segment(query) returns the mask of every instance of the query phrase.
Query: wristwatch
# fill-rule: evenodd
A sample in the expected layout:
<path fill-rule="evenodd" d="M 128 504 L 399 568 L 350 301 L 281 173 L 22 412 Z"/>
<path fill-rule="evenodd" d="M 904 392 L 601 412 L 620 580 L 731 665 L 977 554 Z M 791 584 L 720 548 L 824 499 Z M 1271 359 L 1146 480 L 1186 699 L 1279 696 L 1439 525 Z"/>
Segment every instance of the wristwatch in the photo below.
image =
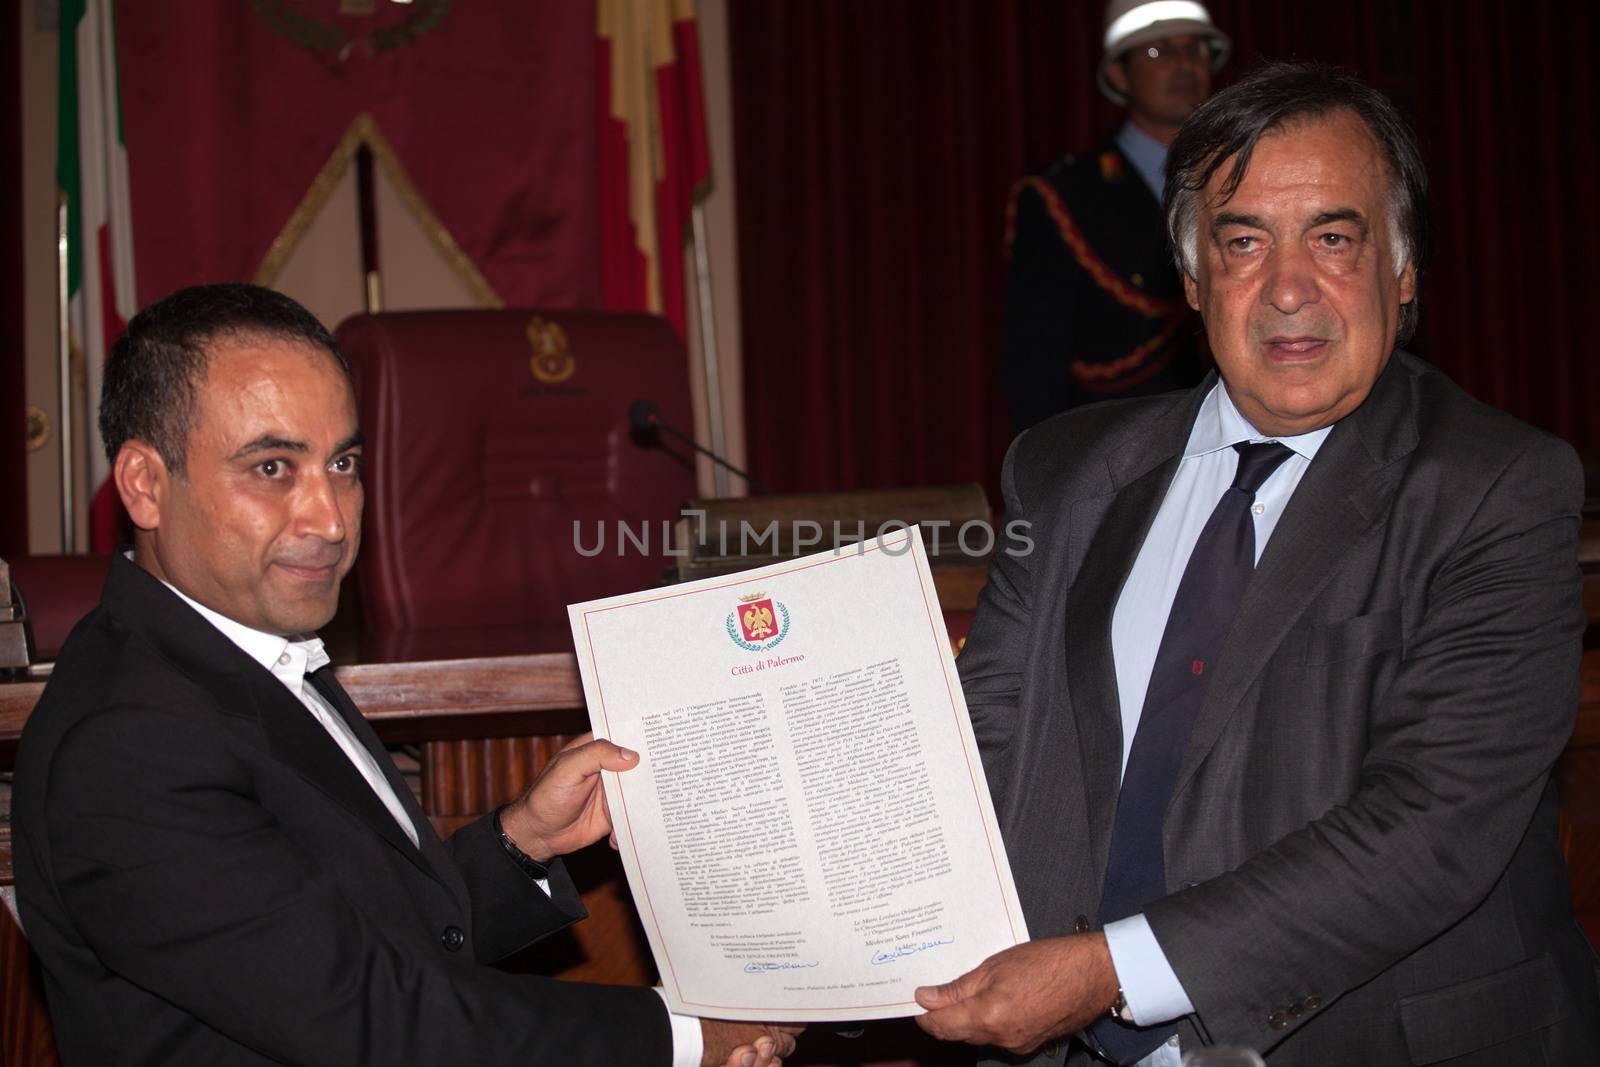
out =
<path fill-rule="evenodd" d="M 541 881 L 548 879 L 549 873 L 547 865 L 533 859 L 522 851 L 503 829 L 499 808 L 493 812 L 492 827 L 503 850 L 532 880 Z"/>
<path fill-rule="evenodd" d="M 1109 1014 L 1114 1018 L 1122 1022 L 1132 1025 L 1137 1025 L 1129 1008 L 1122 988 L 1119 986 L 1117 996 L 1109 1010 Z"/>

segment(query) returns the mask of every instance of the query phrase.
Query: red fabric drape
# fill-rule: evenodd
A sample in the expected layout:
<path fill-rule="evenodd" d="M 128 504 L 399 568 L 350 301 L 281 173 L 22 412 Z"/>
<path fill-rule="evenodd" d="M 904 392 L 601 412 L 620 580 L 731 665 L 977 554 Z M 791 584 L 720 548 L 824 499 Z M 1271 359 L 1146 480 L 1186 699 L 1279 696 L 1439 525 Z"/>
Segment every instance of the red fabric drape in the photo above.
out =
<path fill-rule="evenodd" d="M 1120 118 L 1094 91 L 1101 5 L 957 0 L 813 0 L 805 4 L 731 4 L 730 29 L 750 470 L 779 489 L 797 491 L 979 480 L 997 502 L 999 463 L 1010 435 L 995 388 L 1003 293 L 1002 216 L 1009 183 L 1064 151 L 1091 148 Z M 1597 86 L 1590 59 L 1600 44 L 1600 19 L 1591 3 L 1429 0 L 1297 6 L 1270 0 L 1211 0 L 1210 9 L 1237 45 L 1220 85 L 1267 57 L 1323 60 L 1349 67 L 1391 95 L 1416 122 L 1433 184 L 1434 260 L 1422 283 L 1422 329 L 1413 346 L 1480 398 L 1584 447 L 1600 445 L 1589 411 L 1600 398 L 1600 374 L 1589 367 L 1582 297 L 1598 284 L 1595 127 Z"/>
<path fill-rule="evenodd" d="M 670 320 L 682 339 L 688 341 L 683 247 L 689 242 L 693 206 L 711 177 L 711 167 L 704 108 L 697 25 L 693 18 L 679 18 L 672 22 L 675 62 L 656 71 L 656 93 L 661 113 L 662 158 L 665 172 L 657 188 L 655 209 L 661 249 L 660 261 L 662 314 Z"/>
<path fill-rule="evenodd" d="M 600 298 L 596 182 L 595 12 L 593 2 L 450 4 L 436 25 L 401 47 L 371 52 L 359 41 L 345 55 L 303 47 L 271 27 L 257 4 L 169 0 L 158 5 L 121 3 L 118 8 L 119 53 L 141 304 L 189 283 L 250 278 L 358 113 L 370 113 L 418 190 L 456 242 L 509 305 L 593 307 Z M 266 5 L 364 36 L 417 10 L 383 3 L 378 19 L 342 19 L 331 3 Z"/>
<path fill-rule="evenodd" d="M 651 0 L 645 3 L 601 5 L 597 39 L 598 159 L 598 192 L 602 306 L 612 310 L 651 310 L 667 318 L 682 340 L 688 341 L 683 249 L 689 233 L 694 202 L 711 173 L 705 125 L 697 27 L 692 0 Z M 636 200 L 641 183 L 649 183 L 648 205 Z"/>

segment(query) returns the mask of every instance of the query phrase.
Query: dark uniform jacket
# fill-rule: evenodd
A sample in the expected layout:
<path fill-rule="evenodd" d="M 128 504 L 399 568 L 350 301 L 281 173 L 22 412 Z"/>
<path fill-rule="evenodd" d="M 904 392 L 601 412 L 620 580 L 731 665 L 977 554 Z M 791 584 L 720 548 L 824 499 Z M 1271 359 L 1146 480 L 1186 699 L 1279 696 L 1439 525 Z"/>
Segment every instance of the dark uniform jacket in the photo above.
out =
<path fill-rule="evenodd" d="M 1093 155 L 1063 158 L 1040 175 L 1023 179 L 1013 188 L 1007 224 L 1009 268 L 1002 357 L 1002 388 L 1015 434 L 1053 414 L 1095 400 L 1157 393 L 1196 384 L 1207 366 L 1200 320 L 1185 303 L 1180 277 L 1171 258 L 1160 204 L 1128 159 L 1110 139 Z"/>

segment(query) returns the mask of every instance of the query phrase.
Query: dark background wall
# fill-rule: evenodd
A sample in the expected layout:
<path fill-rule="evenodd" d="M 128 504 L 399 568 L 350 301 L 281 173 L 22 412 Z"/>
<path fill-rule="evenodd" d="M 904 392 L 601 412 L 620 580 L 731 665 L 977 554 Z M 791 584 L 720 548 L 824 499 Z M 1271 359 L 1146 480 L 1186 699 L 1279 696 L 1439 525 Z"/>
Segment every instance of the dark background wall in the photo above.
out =
<path fill-rule="evenodd" d="M 20 226 L 0 228 L 0 558 L 25 551 L 28 543 L 27 492 L 25 462 L 25 400 L 23 239 Z M 19 0 L 0 0 L 0 218 L 21 219 L 22 192 L 20 95 L 21 91 Z"/>
<path fill-rule="evenodd" d="M 808 0 L 802 3 L 734 3 L 730 20 L 750 470 L 783 491 L 975 481 L 987 484 L 992 501 L 1009 430 L 995 388 L 1004 281 L 1003 214 L 1010 183 L 1066 150 L 1090 150 L 1120 118 L 1092 85 L 1100 51 L 1102 3 L 950 0 Z M 1600 171 L 1596 162 L 1600 5 L 1554 0 L 1373 0 L 1361 3 L 1285 4 L 1277 0 L 1212 0 L 1209 8 L 1236 45 L 1219 87 L 1266 58 L 1316 59 L 1349 67 L 1392 96 L 1417 126 L 1431 177 L 1435 255 L 1422 284 L 1422 328 L 1412 346 L 1481 398 L 1586 448 L 1600 445 L 1591 411 L 1600 397 L 1588 309 L 1600 289 Z"/>

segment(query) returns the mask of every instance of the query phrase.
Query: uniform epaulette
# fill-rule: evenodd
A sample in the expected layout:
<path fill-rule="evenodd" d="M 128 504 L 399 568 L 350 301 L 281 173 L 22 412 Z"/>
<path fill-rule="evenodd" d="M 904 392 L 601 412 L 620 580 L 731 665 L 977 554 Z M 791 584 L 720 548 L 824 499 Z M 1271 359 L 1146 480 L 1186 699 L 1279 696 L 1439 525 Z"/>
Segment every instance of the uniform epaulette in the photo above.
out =
<path fill-rule="evenodd" d="M 1124 170 L 1122 158 L 1118 152 L 1107 150 L 1100 153 L 1098 159 L 1099 169 L 1102 179 L 1107 182 L 1119 180 L 1123 176 Z"/>

